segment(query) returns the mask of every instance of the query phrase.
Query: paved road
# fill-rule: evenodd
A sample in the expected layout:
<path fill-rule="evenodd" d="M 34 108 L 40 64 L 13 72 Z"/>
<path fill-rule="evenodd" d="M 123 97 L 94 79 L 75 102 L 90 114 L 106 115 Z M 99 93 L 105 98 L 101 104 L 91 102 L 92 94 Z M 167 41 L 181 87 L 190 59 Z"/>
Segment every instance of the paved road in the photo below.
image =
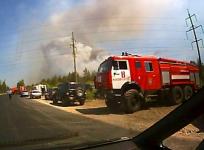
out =
<path fill-rule="evenodd" d="M 18 96 L 13 96 L 12 100 L 9 100 L 7 96 L 0 96 L 0 147 L 6 148 L 10 149 L 12 145 L 15 150 L 17 146 L 21 146 L 25 145 L 25 149 L 27 149 L 29 145 L 36 146 L 36 147 L 44 145 L 47 146 L 66 143 L 73 145 L 81 143 L 86 143 L 91 141 L 95 141 L 114 138 L 133 134 L 133 132 L 128 130 L 124 129 L 98 121 L 97 121 L 84 117 L 57 109 L 40 103 L 35 100 L 31 100 L 27 98 L 21 98 Z M 118 132 L 112 132 L 116 130 Z"/>
<path fill-rule="evenodd" d="M 127 129 L 113 124 L 88 117 L 78 114 L 66 111 L 62 109 L 58 109 L 49 105 L 41 103 L 36 100 L 32 100 L 27 98 L 21 98 L 18 96 L 14 96 L 10 101 L 6 95 L 4 96 L 0 96 L 0 148 L 7 149 L 29 149 L 34 148 L 36 149 L 44 147 L 50 147 L 62 145 L 66 144 L 75 145 L 82 143 L 88 143 L 92 141 L 98 141 L 110 139 L 118 137 L 126 136 L 130 137 L 142 132 L 135 129 Z M 173 148 L 180 149 L 190 149 L 194 148 L 198 144 L 197 140 L 180 139 L 174 138 L 170 138 L 166 143 Z M 69 110 L 69 107 L 65 108 Z"/>

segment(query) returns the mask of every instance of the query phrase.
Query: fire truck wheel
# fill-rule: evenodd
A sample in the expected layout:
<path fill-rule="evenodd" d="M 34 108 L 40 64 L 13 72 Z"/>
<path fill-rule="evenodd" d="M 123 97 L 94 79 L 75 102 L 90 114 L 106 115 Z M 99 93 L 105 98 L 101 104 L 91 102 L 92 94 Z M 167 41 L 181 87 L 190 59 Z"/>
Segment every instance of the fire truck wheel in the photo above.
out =
<path fill-rule="evenodd" d="M 172 94 L 171 98 L 172 104 L 179 104 L 183 101 L 184 97 L 183 91 L 181 87 L 180 86 L 176 86 L 172 88 L 172 93 L 170 94 Z"/>
<path fill-rule="evenodd" d="M 136 111 L 140 110 L 143 104 L 143 100 L 141 94 L 137 91 L 139 90 L 134 89 L 131 89 L 127 90 L 124 94 L 124 107 L 125 113 L 132 113 Z"/>
<path fill-rule="evenodd" d="M 193 94 L 193 90 L 191 86 L 185 86 L 183 90 L 184 90 L 184 100 L 188 100 Z"/>
<path fill-rule="evenodd" d="M 105 100 L 106 106 L 111 110 L 117 110 L 117 109 L 119 105 L 118 101 L 113 98 L 107 98 L 106 96 Z"/>

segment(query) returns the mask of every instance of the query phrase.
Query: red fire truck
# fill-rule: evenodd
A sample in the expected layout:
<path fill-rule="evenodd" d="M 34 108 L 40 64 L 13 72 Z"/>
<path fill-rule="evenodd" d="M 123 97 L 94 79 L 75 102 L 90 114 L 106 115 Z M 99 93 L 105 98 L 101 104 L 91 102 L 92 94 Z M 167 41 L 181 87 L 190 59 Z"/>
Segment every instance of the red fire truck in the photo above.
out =
<path fill-rule="evenodd" d="M 100 64 L 97 74 L 94 81 L 96 89 L 104 94 L 105 100 L 107 106 L 112 109 L 121 106 L 126 113 L 132 113 L 140 109 L 144 104 L 146 99 L 154 97 L 172 104 L 178 104 L 184 101 L 189 99 L 200 87 L 199 70 L 197 66 L 193 64 L 186 62 L 163 58 L 158 58 L 154 56 L 143 56 L 133 55 L 126 53 L 122 53 L 122 56 L 112 56 L 110 57 Z"/>
<path fill-rule="evenodd" d="M 18 87 L 13 87 L 11 88 L 12 94 L 20 94 L 21 92 L 26 90 L 26 87 L 24 86 L 20 86 Z"/>

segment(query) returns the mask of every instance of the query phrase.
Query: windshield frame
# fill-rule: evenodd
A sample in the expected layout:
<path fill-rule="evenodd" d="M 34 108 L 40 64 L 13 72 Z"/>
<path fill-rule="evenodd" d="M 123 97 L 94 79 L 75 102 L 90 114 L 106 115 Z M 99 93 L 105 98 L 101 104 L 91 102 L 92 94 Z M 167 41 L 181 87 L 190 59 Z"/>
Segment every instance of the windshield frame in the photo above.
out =
<path fill-rule="evenodd" d="M 98 69 L 98 73 L 104 73 L 109 72 L 112 68 L 112 64 L 113 60 L 110 58 L 106 59 L 103 63 L 101 63 Z"/>

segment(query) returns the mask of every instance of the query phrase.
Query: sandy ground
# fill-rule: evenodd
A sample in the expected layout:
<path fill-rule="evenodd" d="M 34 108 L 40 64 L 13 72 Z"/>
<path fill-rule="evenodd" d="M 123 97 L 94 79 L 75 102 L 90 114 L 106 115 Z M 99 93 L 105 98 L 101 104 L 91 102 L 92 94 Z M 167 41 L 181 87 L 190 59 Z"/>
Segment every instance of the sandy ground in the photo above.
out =
<path fill-rule="evenodd" d="M 178 106 L 161 106 L 159 105 L 155 102 L 151 102 L 147 103 L 147 107 L 144 109 L 139 111 L 132 114 L 125 114 L 121 112 L 114 113 L 109 110 L 106 106 L 104 102 L 104 100 L 97 100 L 87 101 L 84 106 L 78 106 L 78 105 L 63 107 L 59 105 L 53 105 L 51 101 L 40 99 L 42 100 L 37 100 L 40 102 L 65 111 L 84 116 L 93 119 L 102 121 L 119 127 L 128 129 L 132 130 L 143 131 L 152 125 L 163 117 L 171 111 L 175 109 Z M 203 131 L 204 127 L 204 119 L 200 117 L 199 121 L 198 119 L 191 124 L 190 124 L 173 135 L 173 136 L 177 137 L 194 138 L 203 139 L 204 135 Z"/>

